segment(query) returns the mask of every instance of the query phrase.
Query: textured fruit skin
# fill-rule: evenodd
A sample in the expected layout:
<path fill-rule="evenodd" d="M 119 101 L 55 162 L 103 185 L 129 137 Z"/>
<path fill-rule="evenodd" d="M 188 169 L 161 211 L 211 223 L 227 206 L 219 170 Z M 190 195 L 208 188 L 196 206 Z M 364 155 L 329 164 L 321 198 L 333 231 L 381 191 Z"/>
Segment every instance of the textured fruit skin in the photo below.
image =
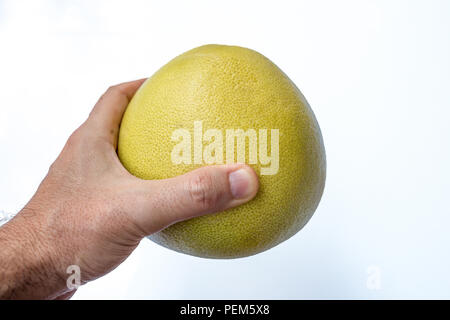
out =
<path fill-rule="evenodd" d="M 185 128 L 192 131 L 194 121 L 203 120 L 203 130 L 214 128 L 221 129 L 279 129 L 279 172 L 274 175 L 260 175 L 260 164 L 252 165 L 260 179 L 260 189 L 255 199 L 239 207 L 220 213 L 196 218 L 175 224 L 149 237 L 154 242 L 179 252 L 206 258 L 236 258 L 252 255 L 268 249 L 291 237 L 305 225 L 317 207 L 323 192 L 326 173 L 325 151 L 319 126 L 313 113 L 304 97 L 291 80 L 274 64 L 264 56 L 252 50 L 236 46 L 206 45 L 191 50 L 177 57 L 164 66 L 143 84 L 131 101 L 124 115 L 119 133 L 118 154 L 121 161 L 129 172 L 142 179 L 164 179 L 185 173 L 202 165 L 174 165 L 171 161 L 171 150 L 176 143 L 170 140 L 174 129 Z"/>

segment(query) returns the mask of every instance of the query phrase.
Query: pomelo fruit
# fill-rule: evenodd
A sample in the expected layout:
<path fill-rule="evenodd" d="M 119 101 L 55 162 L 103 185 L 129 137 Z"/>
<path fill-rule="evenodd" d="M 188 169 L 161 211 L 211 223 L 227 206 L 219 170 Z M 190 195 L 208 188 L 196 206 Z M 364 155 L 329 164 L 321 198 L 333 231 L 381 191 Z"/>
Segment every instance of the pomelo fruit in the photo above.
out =
<path fill-rule="evenodd" d="M 298 88 L 276 65 L 262 55 L 252 50 L 236 46 L 206 45 L 191 50 L 175 58 L 159 70 L 140 87 L 130 102 L 122 120 L 119 134 L 118 155 L 125 168 L 134 175 L 143 179 L 162 179 L 180 175 L 201 166 L 210 164 L 212 160 L 228 162 L 226 136 L 227 130 L 234 129 L 248 134 L 244 141 L 245 159 L 256 171 L 260 180 L 260 188 L 256 197 L 247 204 L 219 213 L 200 217 L 177 223 L 149 237 L 154 242 L 176 251 L 200 257 L 215 258 L 236 258 L 252 255 L 268 249 L 291 237 L 305 225 L 317 207 L 324 188 L 326 171 L 325 152 L 320 129 L 312 110 Z M 182 158 L 174 161 L 174 148 L 179 144 L 177 130 L 189 134 L 193 149 L 200 144 L 200 157 L 185 153 Z M 214 149 L 208 159 L 205 149 L 213 139 L 201 136 L 211 129 L 222 133 L 214 139 L 224 138 L 222 148 Z M 237 162 L 239 148 L 236 144 L 232 155 Z M 265 158 L 261 153 L 265 138 L 267 148 Z M 275 137 L 278 131 L 278 143 L 274 144 L 270 137 Z M 250 145 L 258 140 L 258 150 Z M 271 151 L 273 157 L 269 165 L 267 159 Z M 278 159 L 273 155 L 278 147 Z M 253 153 L 258 152 L 256 161 Z"/>

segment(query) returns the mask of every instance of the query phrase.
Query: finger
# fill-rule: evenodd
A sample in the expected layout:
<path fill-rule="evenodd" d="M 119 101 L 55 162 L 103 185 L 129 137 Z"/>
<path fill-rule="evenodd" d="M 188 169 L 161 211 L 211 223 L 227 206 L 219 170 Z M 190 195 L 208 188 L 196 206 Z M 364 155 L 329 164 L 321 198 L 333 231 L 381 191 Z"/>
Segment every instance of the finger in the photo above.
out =
<path fill-rule="evenodd" d="M 95 135 L 106 138 L 112 145 L 117 146 L 117 135 L 123 114 L 131 99 L 137 90 L 146 79 L 134 80 L 136 81 L 126 82 L 118 85 L 112 86 L 105 92 L 96 104 L 91 112 L 87 122 L 89 128 L 96 131 Z"/>
<path fill-rule="evenodd" d="M 211 213 L 218 212 L 243 204 L 254 198 L 259 187 L 257 175 L 251 167 L 243 164 L 235 164 L 231 165 L 222 165 L 203 167 L 181 176 L 164 180 L 141 181 L 139 188 L 145 188 L 147 194 L 143 210 L 136 210 L 136 220 L 139 226 L 148 234 L 156 232 L 176 222 Z"/>

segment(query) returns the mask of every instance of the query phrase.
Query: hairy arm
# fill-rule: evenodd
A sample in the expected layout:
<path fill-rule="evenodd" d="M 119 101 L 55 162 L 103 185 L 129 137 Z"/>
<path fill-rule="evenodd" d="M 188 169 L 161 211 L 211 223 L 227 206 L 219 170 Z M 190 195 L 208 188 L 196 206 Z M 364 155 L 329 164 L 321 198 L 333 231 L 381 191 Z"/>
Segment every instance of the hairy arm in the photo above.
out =
<path fill-rule="evenodd" d="M 1 246 L 0 255 L 0 299 L 41 298 L 53 299 L 65 294 L 67 290 L 64 270 L 58 269 L 56 261 L 57 259 L 56 251 L 51 242 L 46 240 L 42 235 L 36 225 L 30 224 L 27 220 L 33 219 L 37 214 L 30 209 L 23 209 L 19 215 L 7 224 L 0 228 L 0 242 Z"/>

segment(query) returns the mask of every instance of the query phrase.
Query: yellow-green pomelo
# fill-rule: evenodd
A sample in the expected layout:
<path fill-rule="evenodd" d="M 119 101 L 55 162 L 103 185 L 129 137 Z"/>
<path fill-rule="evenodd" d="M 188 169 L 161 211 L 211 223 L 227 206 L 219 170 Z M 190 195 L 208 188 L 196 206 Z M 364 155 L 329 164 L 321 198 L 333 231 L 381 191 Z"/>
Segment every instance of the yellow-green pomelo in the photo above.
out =
<path fill-rule="evenodd" d="M 255 130 L 258 139 L 260 129 L 267 129 L 268 155 L 271 150 L 271 129 L 279 129 L 279 168 L 276 174 L 262 174 L 261 169 L 270 166 L 259 161 L 251 165 L 260 178 L 260 189 L 255 199 L 239 207 L 216 214 L 196 218 L 175 224 L 151 236 L 151 240 L 170 249 L 192 255 L 211 258 L 234 258 L 252 255 L 268 249 L 289 238 L 301 229 L 310 218 L 318 205 L 324 188 L 326 167 L 325 154 L 321 133 L 315 117 L 306 100 L 296 86 L 275 64 L 259 53 L 242 47 L 218 45 L 206 45 L 189 51 L 177 57 L 161 68 L 141 86 L 131 101 L 124 115 L 119 133 L 118 154 L 123 165 L 135 176 L 145 179 L 163 179 L 182 174 L 206 164 L 194 163 L 193 155 L 191 164 L 175 164 L 171 159 L 172 150 L 179 143 L 172 139 L 173 132 L 180 128 L 188 130 L 194 141 L 194 122 L 202 121 L 202 133 L 212 128 L 223 131 L 223 158 L 226 163 L 226 146 L 225 137 L 227 129 Z M 250 139 L 246 139 L 246 160 L 249 164 Z M 205 148 L 210 142 L 203 140 L 202 144 Z"/>

